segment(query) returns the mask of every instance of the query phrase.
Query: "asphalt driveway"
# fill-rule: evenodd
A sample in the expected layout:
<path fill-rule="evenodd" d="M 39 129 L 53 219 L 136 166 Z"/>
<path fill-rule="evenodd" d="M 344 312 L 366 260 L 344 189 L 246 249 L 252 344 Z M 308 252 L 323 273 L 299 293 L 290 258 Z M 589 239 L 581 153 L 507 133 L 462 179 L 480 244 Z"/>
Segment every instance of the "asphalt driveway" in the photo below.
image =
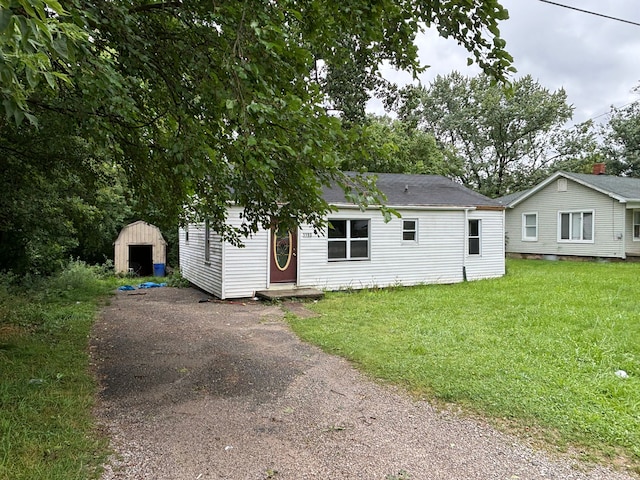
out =
<path fill-rule="evenodd" d="M 93 364 L 102 387 L 96 414 L 110 436 L 115 453 L 106 467 L 102 480 L 121 479 L 236 479 L 378 479 L 382 480 L 453 479 L 606 479 L 619 480 L 632 478 L 600 467 L 593 469 L 568 458 L 552 458 L 507 435 L 501 434 L 482 422 L 448 411 L 438 411 L 426 402 L 414 401 L 400 390 L 376 384 L 356 371 L 350 364 L 302 342 L 287 328 L 282 307 L 250 301 L 202 302 L 208 295 L 194 289 L 157 288 L 144 291 L 119 292 L 95 324 L 91 344 Z"/>

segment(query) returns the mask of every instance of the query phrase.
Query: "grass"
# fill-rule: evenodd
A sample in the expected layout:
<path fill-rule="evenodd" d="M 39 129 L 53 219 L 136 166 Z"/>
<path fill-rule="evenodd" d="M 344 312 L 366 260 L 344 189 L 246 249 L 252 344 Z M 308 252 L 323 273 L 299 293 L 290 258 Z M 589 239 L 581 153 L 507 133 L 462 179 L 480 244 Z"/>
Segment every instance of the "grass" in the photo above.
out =
<path fill-rule="evenodd" d="M 468 412 L 481 414 L 496 423 L 561 450 L 578 451 L 585 458 L 622 465 L 630 470 L 640 471 L 640 302 L 637 295 L 640 264 L 560 262 L 514 260 L 508 262 L 508 273 L 504 278 L 457 284 L 329 294 L 326 299 L 310 307 L 320 313 L 319 317 L 308 319 L 289 318 L 293 329 L 304 339 L 351 360 L 374 377 L 402 385 L 415 394 L 433 401 L 456 404 Z M 623 380 L 614 373 L 619 370 L 625 370 L 629 377 Z"/>
<path fill-rule="evenodd" d="M 0 480 L 38 479 L 43 480 L 68 480 L 97 478 L 101 465 L 107 454 L 107 439 L 100 432 L 92 415 L 97 386 L 89 367 L 88 340 L 97 310 L 109 293 L 120 284 L 131 282 L 131 279 L 118 279 L 78 262 L 73 262 L 56 278 L 35 280 L 28 288 L 15 287 L 8 276 L 0 276 Z M 151 279 L 136 279 L 137 283 Z"/>

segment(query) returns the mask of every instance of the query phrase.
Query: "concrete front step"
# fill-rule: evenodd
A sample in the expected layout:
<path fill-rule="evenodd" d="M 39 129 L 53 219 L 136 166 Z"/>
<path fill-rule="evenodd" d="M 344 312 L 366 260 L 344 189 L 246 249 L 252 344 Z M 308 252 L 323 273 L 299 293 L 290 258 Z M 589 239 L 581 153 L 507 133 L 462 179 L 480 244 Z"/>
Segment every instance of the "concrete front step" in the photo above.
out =
<path fill-rule="evenodd" d="M 255 296 L 262 299 L 272 301 L 277 300 L 297 298 L 302 299 L 318 299 L 324 297 L 324 292 L 313 288 L 289 288 L 285 289 L 279 288 L 274 289 L 270 289 L 258 291 L 255 292 Z"/>

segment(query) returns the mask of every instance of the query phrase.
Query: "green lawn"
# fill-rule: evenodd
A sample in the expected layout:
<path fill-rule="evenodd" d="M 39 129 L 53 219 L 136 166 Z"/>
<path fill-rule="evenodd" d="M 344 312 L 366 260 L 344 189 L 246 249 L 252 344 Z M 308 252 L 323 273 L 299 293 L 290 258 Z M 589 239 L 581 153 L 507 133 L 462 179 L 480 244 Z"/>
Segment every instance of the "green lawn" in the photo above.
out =
<path fill-rule="evenodd" d="M 608 263 L 554 262 L 516 260 L 507 262 L 507 276 L 498 279 L 456 284 L 328 294 L 325 300 L 309 307 L 321 314 L 313 319 L 289 318 L 293 329 L 304 339 L 351 360 L 372 376 L 402 385 L 418 396 L 459 405 L 469 412 L 482 414 L 496 423 L 563 449 L 575 447 L 589 458 L 622 462 L 638 472 L 640 459 L 640 264 Z M 618 378 L 617 370 L 627 371 L 628 379 Z"/>
<path fill-rule="evenodd" d="M 99 307 L 118 284 L 147 281 L 151 279 L 119 279 L 77 262 L 72 262 L 62 274 L 54 278 L 36 280 L 29 288 L 12 286 L 10 277 L 0 274 L 0 480 L 82 480 L 97 478 L 101 464 L 107 453 L 107 439 L 99 431 L 92 414 L 97 385 L 89 367 L 88 345 L 90 331 Z"/>

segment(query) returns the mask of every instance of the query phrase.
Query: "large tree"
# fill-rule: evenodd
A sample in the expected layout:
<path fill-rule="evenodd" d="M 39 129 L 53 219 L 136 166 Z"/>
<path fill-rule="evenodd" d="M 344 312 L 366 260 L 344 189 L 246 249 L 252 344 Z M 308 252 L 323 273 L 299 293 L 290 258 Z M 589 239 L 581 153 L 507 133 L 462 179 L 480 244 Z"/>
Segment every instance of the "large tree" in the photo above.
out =
<path fill-rule="evenodd" d="M 466 185 L 494 198 L 530 186 L 539 181 L 559 164 L 572 165 L 580 163 L 584 155 L 592 151 L 593 136 L 587 124 L 574 129 L 565 127 L 566 122 L 572 118 L 572 107 L 568 105 L 564 90 L 550 92 L 528 75 L 513 81 L 508 90 L 497 84 L 484 74 L 469 78 L 454 72 L 445 76 L 438 76 L 429 87 L 409 86 L 400 91 L 396 104 L 400 118 L 408 124 L 433 134 L 446 157 L 455 165 L 461 165 L 459 180 Z"/>
<path fill-rule="evenodd" d="M 411 128 L 402 121 L 385 116 L 379 117 L 370 115 L 366 117 L 367 122 L 361 130 L 361 134 L 358 142 L 351 147 L 350 152 L 356 152 L 356 155 L 349 155 L 342 160 L 341 166 L 342 170 L 353 170 L 358 171 L 365 170 L 369 172 L 386 173 L 434 174 L 449 176 L 454 176 L 459 173 L 457 168 L 446 161 L 433 136 L 429 133 L 415 128 Z"/>
<path fill-rule="evenodd" d="M 610 119 L 604 130 L 604 153 L 607 165 L 607 173 L 636 177 L 640 177 L 640 103 L 634 102 L 622 108 L 612 109 Z"/>
<path fill-rule="evenodd" d="M 341 119 L 357 119 L 367 98 L 360 91 L 374 85 L 380 63 L 385 60 L 399 68 L 419 71 L 414 35 L 425 26 L 435 26 L 443 36 L 454 38 L 468 49 L 472 58 L 488 73 L 502 79 L 512 64 L 496 25 L 508 15 L 496 0 L 452 1 L 352 0 L 344 3 L 309 0 L 203 1 L 79 0 L 60 2 L 53 0 L 0 0 L 0 73 L 5 120 L 0 121 L 2 157 L 34 132 L 63 141 L 63 135 L 83 139 L 96 150 L 107 152 L 115 169 L 123 172 L 138 202 L 151 204 L 171 219 L 195 214 L 209 218 L 212 227 L 235 240 L 275 221 L 293 224 L 307 221 L 319 227 L 329 206 L 321 199 L 321 186 L 336 181 L 353 188 L 339 170 L 340 160 L 357 139 L 357 130 L 344 130 Z M 226 207 L 230 201 L 245 207 L 243 227 L 234 230 L 225 225 Z M 21 176 L 21 153 L 2 165 L 8 176 Z M 352 192 L 360 199 L 369 198 L 370 185 L 360 182 Z M 343 75 L 342 66 L 355 65 L 358 76 Z M 50 174 L 51 166 L 40 162 L 42 178 Z M 360 90 L 349 88 L 352 81 Z"/>

